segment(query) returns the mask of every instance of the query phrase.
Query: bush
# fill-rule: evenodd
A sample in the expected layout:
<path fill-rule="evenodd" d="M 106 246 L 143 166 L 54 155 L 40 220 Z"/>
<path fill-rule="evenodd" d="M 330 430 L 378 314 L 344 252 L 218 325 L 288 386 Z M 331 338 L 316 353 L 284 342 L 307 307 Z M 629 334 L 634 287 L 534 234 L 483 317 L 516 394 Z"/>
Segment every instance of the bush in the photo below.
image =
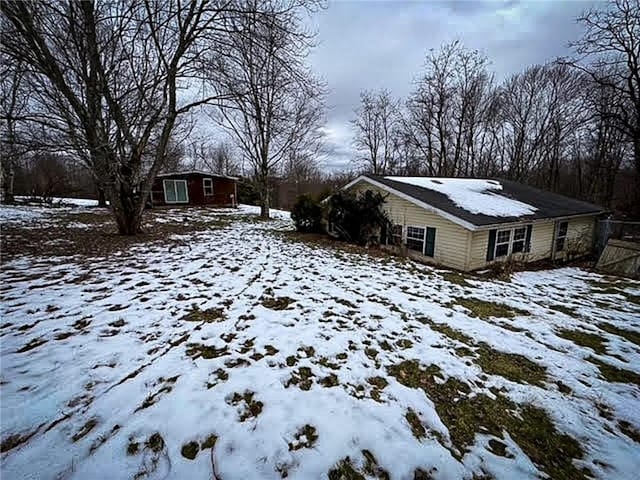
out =
<path fill-rule="evenodd" d="M 386 197 L 380 193 L 368 190 L 359 194 L 341 191 L 334 194 L 329 201 L 329 222 L 334 232 L 342 239 L 363 245 L 376 244 L 380 243 L 381 232 L 390 224 L 388 218 L 382 207 Z"/>
<path fill-rule="evenodd" d="M 243 180 L 238 182 L 238 188 L 237 192 L 238 194 L 237 203 L 240 203 L 250 205 L 260 205 L 260 200 L 259 195 L 253 183 L 247 180 Z"/>
<path fill-rule="evenodd" d="M 295 224 L 297 230 L 306 233 L 320 233 L 323 231 L 322 222 L 322 206 L 309 195 L 304 194 L 298 197 L 291 211 L 291 217 Z"/>

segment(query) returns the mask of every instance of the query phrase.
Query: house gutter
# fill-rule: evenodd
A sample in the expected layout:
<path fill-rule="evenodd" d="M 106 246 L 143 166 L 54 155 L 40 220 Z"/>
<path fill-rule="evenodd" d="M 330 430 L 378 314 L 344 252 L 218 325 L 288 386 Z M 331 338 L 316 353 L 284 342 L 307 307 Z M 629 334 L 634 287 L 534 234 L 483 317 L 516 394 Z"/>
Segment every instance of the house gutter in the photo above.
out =
<path fill-rule="evenodd" d="M 526 225 L 530 224 L 543 223 L 565 219 L 569 219 L 590 216 L 596 216 L 605 213 L 606 210 L 597 211 L 586 213 L 565 216 L 553 217 L 548 217 L 537 219 L 527 219 L 484 225 L 478 225 L 474 224 L 412 197 L 389 186 L 372 179 L 366 175 L 362 175 L 341 188 L 342 191 L 348 189 L 362 181 L 369 183 L 383 190 L 398 196 L 428 211 L 436 214 L 464 228 L 473 232 L 478 232 L 485 231 L 507 226 Z M 327 202 L 330 197 L 326 197 L 321 203 Z"/>
<path fill-rule="evenodd" d="M 544 223 L 560 221 L 561 220 L 568 220 L 582 217 L 597 216 L 606 212 L 605 210 L 599 211 L 579 214 L 564 216 L 552 217 L 548 217 L 536 219 L 526 219 L 510 222 L 506 222 L 486 225 L 476 226 L 475 231 L 483 231 L 487 230 L 498 229 L 503 226 L 512 226 Z"/>

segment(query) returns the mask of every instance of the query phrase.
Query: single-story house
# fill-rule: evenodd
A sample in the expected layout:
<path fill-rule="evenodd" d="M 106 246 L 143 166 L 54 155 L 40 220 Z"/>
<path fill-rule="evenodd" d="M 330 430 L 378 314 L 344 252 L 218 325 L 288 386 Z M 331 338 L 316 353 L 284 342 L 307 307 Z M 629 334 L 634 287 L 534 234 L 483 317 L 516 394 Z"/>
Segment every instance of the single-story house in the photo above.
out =
<path fill-rule="evenodd" d="M 527 263 L 544 259 L 563 260 L 586 254 L 592 250 L 597 217 L 605 212 L 602 207 L 510 181 L 489 179 L 381 176 L 363 175 L 346 185 L 343 189 L 358 192 L 369 190 L 387 195 L 383 206 L 392 224 L 392 231 L 383 233 L 382 243 L 392 248 L 405 248 L 409 255 L 422 260 L 465 271 L 480 269 L 493 263 L 513 259 Z"/>
<path fill-rule="evenodd" d="M 153 206 L 172 205 L 204 205 L 226 207 L 237 207 L 237 178 L 200 171 L 181 172 L 164 173 L 157 175 L 151 190 L 151 202 Z"/>

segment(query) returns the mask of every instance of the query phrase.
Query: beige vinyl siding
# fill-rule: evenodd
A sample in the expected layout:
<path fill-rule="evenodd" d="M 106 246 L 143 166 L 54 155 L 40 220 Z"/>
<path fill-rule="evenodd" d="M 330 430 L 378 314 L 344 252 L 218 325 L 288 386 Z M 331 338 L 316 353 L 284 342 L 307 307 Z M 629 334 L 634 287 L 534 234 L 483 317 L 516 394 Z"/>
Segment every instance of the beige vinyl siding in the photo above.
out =
<path fill-rule="evenodd" d="M 554 221 L 546 221 L 548 222 L 537 223 L 533 224 L 532 232 L 531 247 L 527 257 L 529 261 L 535 261 L 550 258 L 553 243 L 554 225 Z"/>
<path fill-rule="evenodd" d="M 578 256 L 588 252 L 592 249 L 595 226 L 595 216 L 583 217 L 569 220 L 567 234 L 563 251 L 557 253 L 554 257 L 561 259 L 565 259 Z"/>
<path fill-rule="evenodd" d="M 387 197 L 384 208 L 393 223 L 405 226 L 426 227 L 432 227 L 436 229 L 434 254 L 434 258 L 419 255 L 415 252 L 409 251 L 410 255 L 423 260 L 430 261 L 461 270 L 467 270 L 467 253 L 470 246 L 471 232 L 456 224 L 434 213 L 428 211 L 400 197 L 365 182 L 359 182 L 349 190 L 362 192 L 368 190 L 381 193 Z"/>
<path fill-rule="evenodd" d="M 592 248 L 595 222 L 595 216 L 588 216 L 571 219 L 561 219 L 556 221 L 568 221 L 568 229 L 565 244 L 565 251 L 554 256 L 557 259 L 565 258 L 566 250 L 575 254 L 586 253 Z M 517 254 L 513 257 L 527 261 L 536 261 L 551 257 L 554 237 L 556 219 L 532 223 L 532 231 L 530 252 L 521 255 Z M 481 268 L 492 262 L 486 262 L 486 256 L 488 244 L 489 231 L 472 232 L 471 239 L 471 249 L 469 266 L 470 270 Z M 506 225 L 496 229 L 500 230 L 525 225 L 526 223 Z M 493 261 L 503 261 L 505 257 Z"/>

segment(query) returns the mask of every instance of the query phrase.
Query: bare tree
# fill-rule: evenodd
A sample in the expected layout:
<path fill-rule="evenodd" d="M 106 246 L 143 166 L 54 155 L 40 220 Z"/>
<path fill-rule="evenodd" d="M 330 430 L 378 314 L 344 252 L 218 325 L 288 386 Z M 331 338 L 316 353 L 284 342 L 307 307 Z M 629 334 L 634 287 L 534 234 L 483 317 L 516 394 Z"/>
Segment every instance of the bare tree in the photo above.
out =
<path fill-rule="evenodd" d="M 321 136 L 319 129 L 323 114 L 322 102 L 323 88 L 304 64 L 304 59 L 309 48 L 311 37 L 303 28 L 301 13 L 313 3 L 294 0 L 271 1 L 263 11 L 258 9 L 259 1 L 253 0 L 247 3 L 253 6 L 248 12 L 231 20 L 229 24 L 231 31 L 227 55 L 218 59 L 211 69 L 219 95 L 225 99 L 219 102 L 219 114 L 243 156 L 250 166 L 260 199 L 261 217 L 268 218 L 270 202 L 270 178 L 288 157 L 314 149 Z"/>
<path fill-rule="evenodd" d="M 620 128 L 615 127 L 615 119 L 618 114 L 615 110 L 625 107 L 617 100 L 617 92 L 605 85 L 590 81 L 583 91 L 584 103 L 590 117 L 582 128 L 575 131 L 572 143 L 571 161 L 567 167 L 571 170 L 568 175 L 572 181 L 565 187 L 578 196 L 595 202 L 601 205 L 611 207 L 614 194 L 615 183 L 621 168 L 632 157 L 632 151 L 629 139 Z"/>
<path fill-rule="evenodd" d="M 240 165 L 236 158 L 237 153 L 235 152 L 232 144 L 227 139 L 212 139 L 201 136 L 196 136 L 188 141 L 185 155 L 185 159 L 187 170 L 201 170 L 223 175 L 240 175 Z"/>
<path fill-rule="evenodd" d="M 288 181 L 298 183 L 319 181 L 322 177 L 316 158 L 316 151 L 307 151 L 303 152 L 291 152 L 288 158 L 285 159 L 282 170 L 283 177 Z"/>
<path fill-rule="evenodd" d="M 497 141 L 502 144 L 502 172 L 509 178 L 530 183 L 553 190 L 557 189 L 560 163 L 566 152 L 567 143 L 572 132 L 586 120 L 586 110 L 581 96 L 576 94 L 586 87 L 581 76 L 572 71 L 566 66 L 553 63 L 548 65 L 534 65 L 521 72 L 510 77 L 499 90 L 501 131 Z"/>
<path fill-rule="evenodd" d="M 622 105 L 627 104 L 629 108 L 620 108 L 604 111 L 614 120 L 613 124 L 629 137 L 633 146 L 633 153 L 636 176 L 636 204 L 640 206 L 640 0 L 610 0 L 606 6 L 586 11 L 578 20 L 586 29 L 581 39 L 571 44 L 578 57 L 571 62 L 573 66 L 588 74 L 594 82 L 610 89 L 616 94 L 610 100 L 616 100 Z"/>
<path fill-rule="evenodd" d="M 399 144 L 399 103 L 391 97 L 390 92 L 384 89 L 377 92 L 363 91 L 360 95 L 360 104 L 354 111 L 355 117 L 351 122 L 355 131 L 354 144 L 361 155 L 360 161 L 364 163 L 366 171 L 375 175 L 384 175 L 393 172 Z"/>
<path fill-rule="evenodd" d="M 31 156 L 29 161 L 30 167 L 31 187 L 29 194 L 34 197 L 40 197 L 46 202 L 50 202 L 54 196 L 59 195 L 64 191 L 67 183 L 67 170 L 65 166 L 65 158 L 61 155 L 44 152 L 38 152 Z"/>
<path fill-rule="evenodd" d="M 2 197 L 0 201 L 11 204 L 14 200 L 14 183 L 16 164 L 25 152 L 21 145 L 19 127 L 19 120 L 26 110 L 28 102 L 28 97 L 25 78 L 27 74 L 21 64 L 15 64 L 10 69 L 7 60 L 3 55 L 0 73 L 0 118 L 2 122 L 0 129 L 0 165 Z"/>
<path fill-rule="evenodd" d="M 476 168 L 476 164 L 482 156 L 486 143 L 484 124 L 493 100 L 493 76 L 487 71 L 488 60 L 477 51 L 467 49 L 457 41 L 442 46 L 440 50 L 431 52 L 426 56 L 425 71 L 416 83 L 416 89 L 407 101 L 407 117 L 405 121 L 405 133 L 423 159 L 423 171 L 430 175 L 474 175 Z"/>
<path fill-rule="evenodd" d="M 243 9 L 238 3 L 212 0 L 190 0 L 170 2 L 159 0 L 78 1 L 52 0 L 48 2 L 2 2 L 0 20 L 3 34 L 2 51 L 12 63 L 21 62 L 29 69 L 33 96 L 29 121 L 38 121 L 58 137 L 52 140 L 61 149 L 74 150 L 85 162 L 93 174 L 96 182 L 106 193 L 121 234 L 133 235 L 139 231 L 145 202 L 154 178 L 166 158 L 173 130 L 179 118 L 194 107 L 217 99 L 217 94 L 203 88 L 196 97 L 188 94 L 202 77 L 202 66 L 206 57 L 221 47 L 227 17 L 239 14 Z"/>

